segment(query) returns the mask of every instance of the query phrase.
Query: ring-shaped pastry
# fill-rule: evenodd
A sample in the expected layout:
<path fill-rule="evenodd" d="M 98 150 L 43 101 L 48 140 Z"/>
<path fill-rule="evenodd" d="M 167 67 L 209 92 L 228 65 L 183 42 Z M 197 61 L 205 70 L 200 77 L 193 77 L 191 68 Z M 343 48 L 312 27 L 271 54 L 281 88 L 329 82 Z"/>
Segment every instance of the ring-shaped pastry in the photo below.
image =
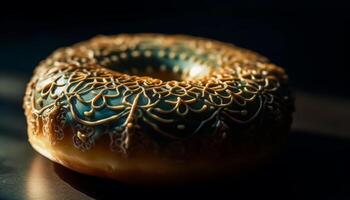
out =
<path fill-rule="evenodd" d="M 99 36 L 87 41 L 68 47 L 59 49 L 38 65 L 31 80 L 28 84 L 24 100 L 24 106 L 27 119 L 29 140 L 34 149 L 48 158 L 73 170 L 91 175 L 107 177 L 131 183 L 156 181 L 165 182 L 180 180 L 192 180 L 239 172 L 243 169 L 257 165 L 275 153 L 285 139 L 292 121 L 293 103 L 287 84 L 287 76 L 283 70 L 256 53 L 228 44 L 212 40 L 180 35 L 138 34 L 131 35 L 126 34 L 114 36 Z"/>

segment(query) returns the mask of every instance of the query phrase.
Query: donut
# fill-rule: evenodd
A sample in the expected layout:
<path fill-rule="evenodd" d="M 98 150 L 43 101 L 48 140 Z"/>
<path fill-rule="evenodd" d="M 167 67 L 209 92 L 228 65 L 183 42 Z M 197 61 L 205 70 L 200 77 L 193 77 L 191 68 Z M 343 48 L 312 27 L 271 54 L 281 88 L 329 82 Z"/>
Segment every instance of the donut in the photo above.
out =
<path fill-rule="evenodd" d="M 40 62 L 27 86 L 23 104 L 27 121 L 29 142 L 36 151 L 49 159 L 75 171 L 85 174 L 115 179 L 127 183 L 169 183 L 179 181 L 203 180 L 231 175 L 238 175 L 249 169 L 253 169 L 274 157 L 283 146 L 291 126 L 294 103 L 288 84 L 288 77 L 283 69 L 269 62 L 267 58 L 249 50 L 215 40 L 183 35 L 141 34 L 123 34 L 111 36 L 97 36 L 89 40 L 56 50 L 46 59 Z"/>

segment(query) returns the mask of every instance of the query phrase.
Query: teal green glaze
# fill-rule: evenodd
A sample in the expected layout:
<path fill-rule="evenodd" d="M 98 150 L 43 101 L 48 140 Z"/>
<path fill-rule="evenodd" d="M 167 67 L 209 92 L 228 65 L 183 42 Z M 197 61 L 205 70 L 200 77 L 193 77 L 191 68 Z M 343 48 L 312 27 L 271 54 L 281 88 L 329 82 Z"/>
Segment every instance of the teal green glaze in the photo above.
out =
<path fill-rule="evenodd" d="M 73 129 L 73 140 L 75 146 L 82 150 L 89 150 L 98 139 L 105 135 L 109 136 L 111 140 L 111 149 L 127 153 L 130 145 L 148 141 L 153 144 L 162 145 L 176 141 L 184 142 L 202 137 L 211 137 L 222 140 L 250 131 L 256 133 L 257 129 L 263 127 L 263 123 L 285 123 L 290 120 L 292 103 L 287 89 L 284 71 L 271 65 L 263 58 L 253 53 L 225 44 L 208 40 L 188 38 L 181 35 L 176 41 L 163 36 L 147 37 L 138 40 L 126 37 L 124 43 L 130 47 L 123 47 L 121 43 L 115 44 L 113 38 L 102 38 L 100 44 L 94 46 L 88 42 L 79 44 L 69 48 L 59 50 L 47 59 L 47 64 L 38 67 L 41 75 L 32 80 L 34 87 L 31 92 L 34 98 L 28 98 L 28 104 L 33 104 L 37 117 L 49 116 L 55 119 L 62 119 L 54 129 L 61 133 L 64 126 Z M 272 116 L 269 122 L 266 122 L 266 115 Z M 110 40 L 110 44 L 105 44 L 104 40 Z M 254 65 L 259 62 L 259 67 Z"/>
<path fill-rule="evenodd" d="M 110 52 L 111 54 L 95 58 L 99 61 L 103 61 L 102 60 L 107 57 L 111 57 L 116 54 L 117 56 L 121 53 L 125 53 L 129 59 L 121 59 L 117 62 L 113 62 L 108 65 L 108 68 L 123 72 L 130 72 L 130 68 L 137 68 L 140 75 L 146 75 L 153 76 L 156 74 L 147 74 L 146 67 L 151 66 L 155 68 L 155 70 L 159 70 L 162 65 L 166 67 L 166 71 L 172 72 L 174 66 L 179 66 L 179 74 L 187 69 L 187 70 L 191 69 L 193 65 L 198 65 L 198 62 L 203 63 L 207 66 L 218 67 L 218 65 L 216 61 L 212 59 L 209 59 L 209 55 L 205 54 L 199 54 L 188 48 L 189 47 L 182 46 L 178 48 L 171 49 L 171 48 L 160 49 L 156 47 L 153 49 L 144 45 L 139 45 L 144 48 L 136 48 L 131 50 Z M 150 57 L 141 56 L 133 59 L 132 52 L 139 51 L 141 55 L 146 51 L 152 52 Z M 190 58 L 196 59 L 197 63 L 189 60 L 185 60 L 180 58 L 181 54 L 185 55 Z M 174 52 L 175 57 L 171 58 L 164 56 L 160 56 L 160 52 L 164 52 L 164 55 L 169 55 Z M 163 80 L 162 77 L 158 77 Z"/>

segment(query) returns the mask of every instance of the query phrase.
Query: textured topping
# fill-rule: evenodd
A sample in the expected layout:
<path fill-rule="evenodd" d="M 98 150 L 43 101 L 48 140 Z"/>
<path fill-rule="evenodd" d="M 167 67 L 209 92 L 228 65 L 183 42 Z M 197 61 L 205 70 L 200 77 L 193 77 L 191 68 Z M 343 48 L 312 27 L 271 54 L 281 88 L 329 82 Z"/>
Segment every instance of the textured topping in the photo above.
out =
<path fill-rule="evenodd" d="M 123 35 L 108 37 L 100 36 L 73 46 L 57 50 L 37 67 L 35 74 L 28 86 L 24 104 L 28 115 L 31 115 L 29 125 L 34 135 L 39 129 L 38 118 L 42 119 L 44 133 L 56 133 L 51 136 L 53 143 L 64 138 L 64 128 L 68 126 L 72 128 L 74 133 L 73 140 L 75 146 L 83 151 L 93 147 L 95 140 L 104 135 L 109 135 L 111 148 L 126 154 L 133 143 L 161 141 L 165 142 L 183 140 L 200 135 L 216 135 L 224 139 L 237 128 L 248 128 L 268 112 L 277 123 L 284 112 L 291 113 L 291 101 L 286 87 L 287 77 L 282 69 L 270 63 L 264 58 L 252 52 L 227 44 L 205 39 L 182 36 L 146 35 Z M 51 122 L 54 130 L 49 130 Z"/>

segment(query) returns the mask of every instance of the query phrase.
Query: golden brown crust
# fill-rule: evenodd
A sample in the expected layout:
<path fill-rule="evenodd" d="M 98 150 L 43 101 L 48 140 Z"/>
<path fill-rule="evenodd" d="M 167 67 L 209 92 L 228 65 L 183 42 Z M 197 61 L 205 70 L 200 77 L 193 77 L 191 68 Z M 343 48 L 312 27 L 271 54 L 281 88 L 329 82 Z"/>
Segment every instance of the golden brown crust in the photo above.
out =
<path fill-rule="evenodd" d="M 214 179 L 218 179 L 229 176 L 236 176 L 253 169 L 271 159 L 281 147 L 286 138 L 277 138 L 283 136 L 279 132 L 268 141 L 260 141 L 261 144 L 238 143 L 235 149 L 236 156 L 230 158 L 226 158 L 222 160 L 211 160 L 205 157 L 185 161 L 177 160 L 156 158 L 149 155 L 145 155 L 135 158 L 126 158 L 111 151 L 108 147 L 108 138 L 103 139 L 98 141 L 93 149 L 88 152 L 83 152 L 73 146 L 70 138 L 66 138 L 53 146 L 50 139 L 41 133 L 37 134 L 33 134 L 28 129 L 29 142 L 36 151 L 53 161 L 78 172 L 90 175 L 116 179 L 116 180 L 131 184 L 143 185 L 150 184 L 177 184 L 192 181 L 206 181 Z M 65 134 L 70 135 L 70 130 L 66 130 Z M 285 132 L 289 130 L 279 130 Z"/>
<path fill-rule="evenodd" d="M 100 36 L 67 48 L 59 49 L 37 67 L 33 77 L 28 85 L 24 101 L 24 106 L 27 118 L 29 141 L 38 152 L 52 160 L 74 170 L 91 175 L 108 177 L 132 183 L 149 181 L 172 182 L 179 180 L 190 180 L 231 173 L 239 173 L 242 168 L 252 167 L 273 154 L 283 142 L 290 127 L 293 104 L 287 85 L 287 76 L 281 68 L 269 63 L 267 59 L 253 52 L 220 42 L 186 36 L 172 36 L 141 34 L 137 35 L 123 35 L 107 37 Z M 134 75 L 122 73 L 128 62 L 134 65 L 141 63 L 146 66 L 130 69 Z M 168 81 L 139 75 L 144 73 L 168 79 Z M 148 67 L 149 61 L 160 66 Z"/>

